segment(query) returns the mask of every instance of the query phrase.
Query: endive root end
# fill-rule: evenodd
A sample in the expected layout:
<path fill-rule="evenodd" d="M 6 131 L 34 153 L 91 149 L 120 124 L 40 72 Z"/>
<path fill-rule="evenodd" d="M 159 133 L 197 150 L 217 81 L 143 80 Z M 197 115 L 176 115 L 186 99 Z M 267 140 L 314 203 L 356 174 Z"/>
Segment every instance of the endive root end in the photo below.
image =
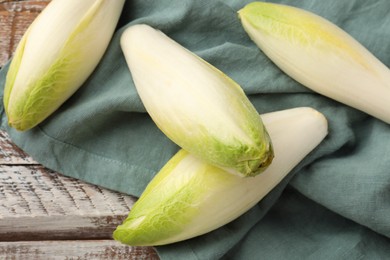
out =
<path fill-rule="evenodd" d="M 262 172 L 270 166 L 274 158 L 274 153 L 273 149 L 270 149 L 268 152 L 267 156 L 265 161 L 260 165 L 259 170 Z"/>
<path fill-rule="evenodd" d="M 274 158 L 274 152 L 272 146 L 270 146 L 270 148 L 264 157 L 266 159 L 258 166 L 257 170 L 249 172 L 246 176 L 247 177 L 254 177 L 263 172 L 270 166 Z M 258 162 L 258 160 L 250 160 L 252 161 L 247 161 L 248 165 L 248 168 L 253 168 L 251 164 L 257 164 Z"/>

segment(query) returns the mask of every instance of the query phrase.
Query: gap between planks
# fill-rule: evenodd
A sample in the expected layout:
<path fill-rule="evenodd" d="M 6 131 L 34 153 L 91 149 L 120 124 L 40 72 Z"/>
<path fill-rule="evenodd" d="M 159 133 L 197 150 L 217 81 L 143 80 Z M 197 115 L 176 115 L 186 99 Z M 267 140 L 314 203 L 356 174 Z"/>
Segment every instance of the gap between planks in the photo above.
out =
<path fill-rule="evenodd" d="M 82 241 L 45 241 L 23 242 L 0 242 L 0 258 L 5 260 L 12 259 L 44 259 L 48 260 L 55 259 L 117 259 L 139 259 L 158 260 L 159 258 L 155 250 L 150 247 L 131 247 L 123 245 L 111 240 L 84 240 Z"/>
<path fill-rule="evenodd" d="M 68 177 L 59 174 L 35 163 L 20 165 L 14 164 L 15 159 L 0 161 L 0 259 L 160 259 L 153 247 L 133 247 L 122 245 L 118 242 L 112 240 L 112 232 L 125 218 L 136 200 L 134 197 L 108 190 Z M 0 138 L 0 149 L 6 147 L 7 153 L 2 152 L 3 158 L 5 153 L 10 158 L 16 158 L 21 155 L 22 161 L 32 162 L 31 160 L 7 138 Z M 13 161 L 8 165 L 4 164 L 4 161 Z"/>
<path fill-rule="evenodd" d="M 37 165 L 19 166 L 8 166 L 0 165 L 0 241 L 63 239 L 111 238 L 112 231 L 125 219 L 136 199 L 131 196 L 108 190 L 68 177 L 63 176 Z"/>
<path fill-rule="evenodd" d="M 136 198 L 79 181 L 79 180 L 61 175 L 36 163 L 13 143 L 5 132 L 0 132 L 0 241 L 15 241 L 81 239 L 111 239 L 112 233 L 116 226 L 122 223 L 136 200 Z"/>

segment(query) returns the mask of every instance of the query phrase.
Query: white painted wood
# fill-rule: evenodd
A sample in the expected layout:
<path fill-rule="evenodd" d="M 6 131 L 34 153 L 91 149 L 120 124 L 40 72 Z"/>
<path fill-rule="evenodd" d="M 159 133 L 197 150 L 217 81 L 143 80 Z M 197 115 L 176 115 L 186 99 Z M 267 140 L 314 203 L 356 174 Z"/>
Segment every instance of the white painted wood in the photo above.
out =
<path fill-rule="evenodd" d="M 110 238 L 113 230 L 124 220 L 136 199 L 130 196 L 100 188 L 56 173 L 38 165 L 15 166 L 9 165 L 0 165 L 0 241 L 8 240 L 57 239 Z"/>
<path fill-rule="evenodd" d="M 72 178 L 66 177 L 43 167 L 39 165 L 0 165 L 0 219 L 14 216 L 21 217 L 60 216 L 87 216 L 124 215 L 128 213 L 136 198 L 94 186 Z"/>
<path fill-rule="evenodd" d="M 51 260 L 72 259 L 86 260 L 97 259 L 120 259 L 155 260 L 159 259 L 155 251 L 148 247 L 130 247 L 122 245 L 110 240 L 85 240 L 81 241 L 39 241 L 17 242 L 0 243 L 0 259 L 10 260 L 13 259 L 40 259 Z"/>
<path fill-rule="evenodd" d="M 11 165 L 20 164 L 37 164 L 37 162 L 35 161 L 29 156 L 16 146 L 10 139 L 8 135 L 5 131 L 1 130 L 0 131 L 0 165 L 7 164 L 13 164 Z"/>
<path fill-rule="evenodd" d="M 78 180 L 61 175 L 42 166 L 35 162 L 12 143 L 4 132 L 0 132 L 0 175 L 0 259 L 159 259 L 153 247 L 136 247 L 124 246 L 111 239 L 113 230 L 124 220 L 134 203 L 136 198 L 88 184 Z"/>

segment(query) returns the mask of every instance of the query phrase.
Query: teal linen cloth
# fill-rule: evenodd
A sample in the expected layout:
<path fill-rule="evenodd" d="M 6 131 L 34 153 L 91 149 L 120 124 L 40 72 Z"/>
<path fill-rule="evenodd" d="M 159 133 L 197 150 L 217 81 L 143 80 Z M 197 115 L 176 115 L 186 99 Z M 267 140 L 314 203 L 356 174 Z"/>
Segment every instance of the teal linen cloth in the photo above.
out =
<path fill-rule="evenodd" d="M 37 127 L 27 132 L 17 132 L 7 126 L 3 107 L 0 107 L 2 126 L 10 135 L 14 142 L 39 162 L 48 167 L 65 175 L 70 176 L 117 191 L 139 196 L 150 180 L 179 148 L 164 136 L 148 116 L 138 96 L 119 44 L 121 34 L 125 28 L 133 24 L 144 23 L 159 29 L 227 74 L 240 84 L 260 113 L 304 106 L 310 106 L 323 113 L 329 121 L 329 136 L 309 155 L 270 193 L 260 203 L 236 220 L 206 235 L 185 241 L 156 248 L 161 259 L 352 259 L 390 259 L 390 126 L 361 112 L 313 92 L 299 84 L 280 71 L 253 43 L 242 28 L 236 13 L 250 0 L 163 0 L 159 1 L 127 0 L 117 30 L 105 55 L 97 68 L 84 85 L 54 114 Z M 353 36 L 389 67 L 390 63 L 390 0 L 287 0 L 275 2 L 297 6 L 321 15 L 338 25 Z M 7 65 L 0 73 L 1 97 L 7 70 Z"/>

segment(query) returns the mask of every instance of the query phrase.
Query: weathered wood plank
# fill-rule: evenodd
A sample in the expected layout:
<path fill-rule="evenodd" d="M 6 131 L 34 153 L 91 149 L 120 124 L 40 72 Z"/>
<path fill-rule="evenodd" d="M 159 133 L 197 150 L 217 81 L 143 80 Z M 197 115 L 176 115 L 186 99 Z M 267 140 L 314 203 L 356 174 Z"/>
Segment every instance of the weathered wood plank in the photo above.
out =
<path fill-rule="evenodd" d="M 141 259 L 155 260 L 159 259 L 155 251 L 149 247 L 130 247 L 122 245 L 110 240 L 85 240 L 83 241 L 42 241 L 24 242 L 0 243 L 0 258 L 5 260 L 22 259 L 43 259 L 48 260 L 57 259 L 78 259 L 82 260 L 99 259 L 135 259 L 143 260 Z"/>
<path fill-rule="evenodd" d="M 75 215 L 74 216 L 24 217 L 5 218 L 0 221 L 0 242 L 25 241 L 54 240 L 68 240 L 101 239 L 112 239 L 112 233 L 115 229 L 124 219 L 126 215 L 87 215 L 85 216 Z"/>
<path fill-rule="evenodd" d="M 0 257 L 3 248 L 8 248 L 8 253 L 27 245 L 27 252 L 41 252 L 39 241 L 56 240 L 60 241 L 67 240 L 103 239 L 111 239 L 113 230 L 124 220 L 136 199 L 132 197 L 91 185 L 75 179 L 64 176 L 38 165 L 0 165 Z M 116 242 L 112 242 L 116 250 L 127 252 L 132 250 L 141 253 L 137 259 L 159 259 L 153 248 L 128 247 L 124 249 Z M 55 246 L 48 251 L 44 249 L 45 259 L 51 259 L 50 254 L 57 256 L 56 250 L 63 250 L 62 246 L 69 246 L 65 244 L 59 244 L 59 248 Z M 95 252 L 88 246 L 82 249 L 86 254 Z M 20 259 L 17 253 L 5 259 Z M 103 254 L 101 259 L 113 259 L 109 257 L 105 258 Z M 25 259 L 30 259 L 27 254 Z M 101 247 L 95 250 L 103 250 Z M 79 250 L 76 248 L 68 250 Z M 38 244 L 39 249 L 35 248 Z"/>
<path fill-rule="evenodd" d="M 127 213 L 134 202 L 135 198 L 94 186 L 75 179 L 63 176 L 43 167 L 39 165 L 19 166 L 0 165 L 0 183 L 2 184 L 0 190 L 0 218 L 11 217 L 15 216 L 19 217 L 28 216 L 58 216 L 81 215 L 92 215 L 96 214 L 101 215 L 115 215 Z"/>
<path fill-rule="evenodd" d="M 0 165 L 0 241 L 63 239 L 77 239 L 110 238 L 113 230 L 124 220 L 134 202 L 135 198 L 87 184 L 75 179 L 62 176 L 39 165 L 17 166 Z"/>
<path fill-rule="evenodd" d="M 36 164 L 38 163 L 35 161 L 23 151 L 19 148 L 10 140 L 9 136 L 5 131 L 1 130 L 0 131 L 0 165 L 8 165 L 6 164 L 15 165 Z"/>

